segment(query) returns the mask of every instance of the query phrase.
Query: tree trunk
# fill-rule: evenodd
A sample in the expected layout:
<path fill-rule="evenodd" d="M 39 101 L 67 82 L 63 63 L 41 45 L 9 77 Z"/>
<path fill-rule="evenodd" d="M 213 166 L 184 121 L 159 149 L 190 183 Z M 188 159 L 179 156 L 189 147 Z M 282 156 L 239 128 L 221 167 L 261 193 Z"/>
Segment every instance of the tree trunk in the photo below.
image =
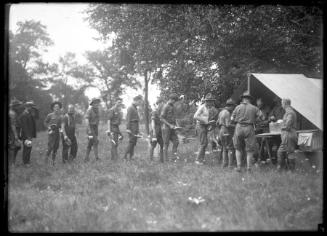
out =
<path fill-rule="evenodd" d="M 148 81 L 149 83 L 148 75 L 148 71 L 146 70 L 144 74 L 144 78 L 145 86 L 144 91 L 145 89 L 145 101 L 144 105 L 145 107 L 144 106 L 145 123 L 146 134 L 149 135 L 149 118 L 148 101 Z"/>

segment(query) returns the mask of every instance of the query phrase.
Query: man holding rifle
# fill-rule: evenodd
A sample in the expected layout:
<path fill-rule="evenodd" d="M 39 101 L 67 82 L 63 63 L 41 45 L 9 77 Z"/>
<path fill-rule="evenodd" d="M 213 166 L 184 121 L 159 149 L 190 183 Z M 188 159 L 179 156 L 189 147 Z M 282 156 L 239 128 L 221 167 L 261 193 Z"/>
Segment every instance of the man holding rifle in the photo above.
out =
<path fill-rule="evenodd" d="M 134 97 L 131 106 L 127 108 L 126 123 L 127 128 L 126 130 L 129 135 L 129 143 L 125 152 L 124 156 L 124 160 L 127 160 L 127 156 L 129 153 L 130 157 L 130 160 L 132 160 L 134 153 L 134 146 L 135 148 L 137 141 L 138 136 L 139 138 L 139 123 L 140 119 L 138 113 L 137 107 L 142 105 L 143 103 L 143 99 L 141 95 L 137 95 L 139 96 Z"/>
<path fill-rule="evenodd" d="M 122 110 L 121 112 L 122 106 L 122 102 L 119 98 L 119 100 L 117 100 L 114 106 L 109 110 L 108 121 L 108 128 L 107 135 L 109 136 L 111 145 L 111 160 L 117 160 L 118 158 L 118 141 L 123 139 L 123 137 L 120 131 L 119 126 L 121 124 L 122 116 Z"/>

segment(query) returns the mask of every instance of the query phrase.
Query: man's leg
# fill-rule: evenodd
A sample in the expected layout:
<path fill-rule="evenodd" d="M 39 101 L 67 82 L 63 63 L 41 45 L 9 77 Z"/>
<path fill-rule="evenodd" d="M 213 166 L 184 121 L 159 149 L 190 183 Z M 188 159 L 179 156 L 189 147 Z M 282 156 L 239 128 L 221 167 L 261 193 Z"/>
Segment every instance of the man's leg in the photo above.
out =
<path fill-rule="evenodd" d="M 174 155 L 177 155 L 177 150 L 179 143 L 178 137 L 176 132 L 175 130 L 171 130 L 170 136 L 170 140 L 171 140 L 173 144 L 172 151 Z"/>
<path fill-rule="evenodd" d="M 239 171 L 241 171 L 241 162 L 242 154 L 241 150 L 236 149 L 236 158 L 237 166 L 236 170 Z"/>
<path fill-rule="evenodd" d="M 30 162 L 30 156 L 32 148 L 33 147 L 28 147 L 24 145 L 23 150 L 23 164 L 29 164 Z"/>
<path fill-rule="evenodd" d="M 85 157 L 84 162 L 88 162 L 89 160 L 89 155 L 93 145 L 93 139 L 89 139 L 88 142 L 86 153 Z"/>
<path fill-rule="evenodd" d="M 70 154 L 70 158 L 71 160 L 76 158 L 77 153 L 78 149 L 77 140 L 75 134 L 73 137 L 72 135 L 70 139 L 71 141 Z"/>
<path fill-rule="evenodd" d="M 226 147 L 227 146 L 223 146 L 222 159 L 223 159 L 222 162 L 222 167 L 224 168 L 228 166 L 228 151 Z"/>
<path fill-rule="evenodd" d="M 96 135 L 95 137 L 96 139 L 93 146 L 93 149 L 95 157 L 96 160 L 100 160 L 99 156 L 98 155 L 98 140 Z"/>
<path fill-rule="evenodd" d="M 234 153 L 233 150 L 228 150 L 228 166 L 231 170 L 233 166 Z"/>
<path fill-rule="evenodd" d="M 67 160 L 68 162 L 68 155 L 69 147 L 65 142 L 63 139 L 62 146 L 63 144 L 62 153 L 62 160 L 64 164 Z"/>
<path fill-rule="evenodd" d="M 201 161 L 200 162 L 204 161 L 205 155 L 205 150 L 208 143 L 207 134 L 207 128 L 205 126 L 201 125 L 200 124 L 199 131 L 199 136 L 200 146 L 199 151 L 197 157 L 197 161 Z"/>
<path fill-rule="evenodd" d="M 149 153 L 150 155 L 150 159 L 152 162 L 154 154 L 154 150 L 157 145 L 157 142 L 155 141 L 153 142 L 151 141 Z"/>
<path fill-rule="evenodd" d="M 162 130 L 163 146 L 163 161 L 169 161 L 168 152 L 170 137 L 170 130 L 168 126 L 167 128 L 164 124 Z"/>

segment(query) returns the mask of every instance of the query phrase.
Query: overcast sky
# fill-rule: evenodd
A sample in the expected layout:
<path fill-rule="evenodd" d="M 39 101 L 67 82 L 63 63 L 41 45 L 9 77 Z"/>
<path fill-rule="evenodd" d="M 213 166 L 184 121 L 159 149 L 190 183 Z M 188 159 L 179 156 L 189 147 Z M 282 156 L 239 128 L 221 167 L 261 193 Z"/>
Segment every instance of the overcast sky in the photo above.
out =
<path fill-rule="evenodd" d="M 106 46 L 94 39 L 99 36 L 96 30 L 89 27 L 88 22 L 83 20 L 87 16 L 82 12 L 87 9 L 88 3 L 62 3 L 58 4 L 52 3 L 20 3 L 18 4 L 13 4 L 10 9 L 9 22 L 9 29 L 15 33 L 17 27 L 16 25 L 18 21 L 33 20 L 39 21 L 47 27 L 47 31 L 54 44 L 51 48 L 50 46 L 47 54 L 42 55 L 44 60 L 50 62 L 58 62 L 59 56 L 64 56 L 67 52 L 71 52 L 75 53 L 78 60 L 81 64 L 87 63 L 83 55 L 85 51 L 101 49 Z M 155 102 L 159 92 L 156 86 L 150 85 L 149 90 L 149 101 L 151 105 Z M 128 106 L 131 101 L 133 96 L 143 92 L 142 90 L 138 91 L 128 89 L 124 97 L 124 103 Z M 100 95 L 98 89 L 88 89 L 85 94 L 90 98 L 95 97 Z"/>

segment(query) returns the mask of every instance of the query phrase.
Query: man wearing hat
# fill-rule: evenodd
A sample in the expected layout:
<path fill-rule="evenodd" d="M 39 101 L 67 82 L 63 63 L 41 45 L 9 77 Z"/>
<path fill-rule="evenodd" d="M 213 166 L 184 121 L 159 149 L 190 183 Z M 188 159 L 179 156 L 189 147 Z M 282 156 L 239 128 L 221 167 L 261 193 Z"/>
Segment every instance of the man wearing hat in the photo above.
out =
<path fill-rule="evenodd" d="M 163 143 L 161 126 L 160 115 L 162 109 L 164 104 L 164 100 L 161 98 L 159 98 L 156 103 L 157 107 L 152 113 L 151 116 L 151 121 L 150 140 L 150 145 L 151 143 L 150 152 L 150 160 L 153 160 L 153 156 L 155 147 L 156 147 L 157 143 L 159 143 L 160 147 L 160 161 L 163 162 L 164 162 L 163 155 Z"/>
<path fill-rule="evenodd" d="M 211 93 L 209 93 L 205 96 L 204 100 L 204 104 L 201 105 L 197 110 L 194 115 L 194 119 L 196 119 L 199 123 L 199 136 L 200 146 L 196 160 L 195 164 L 202 164 L 204 160 L 205 154 L 205 150 L 208 144 L 208 128 L 215 125 L 218 113 L 218 111 L 214 106 L 215 99 Z"/>
<path fill-rule="evenodd" d="M 61 127 L 62 131 L 62 143 L 63 147 L 62 152 L 63 163 L 74 160 L 76 157 L 78 148 L 77 141 L 75 133 L 76 128 L 75 109 L 74 105 L 70 104 L 68 106 L 67 114 L 64 115 L 62 119 Z M 70 155 L 68 155 L 69 150 L 70 148 Z"/>
<path fill-rule="evenodd" d="M 232 138 L 234 131 L 235 126 L 231 124 L 231 114 L 235 106 L 235 104 L 233 100 L 232 99 L 228 99 L 224 108 L 219 113 L 217 122 L 219 125 L 219 137 L 221 141 L 222 147 L 222 154 L 223 160 L 222 164 L 223 168 L 229 166 L 227 167 L 232 168 L 234 150 Z"/>
<path fill-rule="evenodd" d="M 241 171 L 241 164 L 242 150 L 245 145 L 247 167 L 247 171 L 250 171 L 254 152 L 255 152 L 257 147 L 256 144 L 256 140 L 254 130 L 254 125 L 256 121 L 263 120 L 263 116 L 259 108 L 251 104 L 251 98 L 253 101 L 253 97 L 246 90 L 241 97 L 242 101 L 234 110 L 231 118 L 232 122 L 237 122 L 233 138 L 233 143 L 236 150 L 237 171 Z"/>
<path fill-rule="evenodd" d="M 32 138 L 36 138 L 37 134 L 36 129 L 36 120 L 38 117 L 38 111 L 33 101 L 29 101 L 24 104 L 25 108 L 25 109 L 19 118 L 18 121 L 20 129 L 20 137 L 23 143 L 23 152 L 22 154 L 23 164 L 27 166 L 30 164 L 30 156 L 32 148 Z"/>
<path fill-rule="evenodd" d="M 120 99 L 118 100 L 117 100 L 114 106 L 109 110 L 108 119 L 108 135 L 110 135 L 111 141 L 111 159 L 113 160 L 117 160 L 118 158 L 118 141 L 123 138 L 123 137 L 120 131 L 119 126 L 121 124 L 122 118 L 122 110 L 121 110 L 123 106 L 121 99 Z"/>
<path fill-rule="evenodd" d="M 179 99 L 177 95 L 178 94 L 173 93 L 169 95 L 169 99 L 167 103 L 164 105 L 160 114 L 160 120 L 162 123 L 161 128 L 162 132 L 163 144 L 163 160 L 165 161 L 169 161 L 168 154 L 169 143 L 171 140 L 173 144 L 172 151 L 174 155 L 177 155 L 177 148 L 179 143 L 175 128 L 176 128 L 176 118 L 174 105 L 178 100 Z"/>
<path fill-rule="evenodd" d="M 285 111 L 285 113 L 283 117 L 283 121 L 281 131 L 281 143 L 278 149 L 277 154 L 278 159 L 277 162 L 277 170 L 281 170 L 286 159 L 287 160 L 288 160 L 290 170 L 294 170 L 295 168 L 295 154 L 294 152 L 297 145 L 297 137 L 296 128 L 297 120 L 297 116 L 294 110 L 292 109 L 291 104 L 291 100 L 286 98 L 285 98 L 283 99 L 282 100 L 282 106 Z"/>
<path fill-rule="evenodd" d="M 9 126 L 8 145 L 9 149 L 8 150 L 8 156 L 9 164 L 14 165 L 15 165 L 15 162 L 18 151 L 21 149 L 21 144 L 19 140 L 19 128 L 17 120 L 19 113 L 21 105 L 22 107 L 22 102 L 19 101 L 15 99 L 10 103 L 9 116 L 9 120 L 10 128 Z"/>
<path fill-rule="evenodd" d="M 62 103 L 58 101 L 55 101 L 51 103 L 50 107 L 52 111 L 52 112 L 48 114 L 44 121 L 44 126 L 49 128 L 48 129 L 48 148 L 46 154 L 45 162 L 48 163 L 48 160 L 51 153 L 52 153 L 52 165 L 55 165 L 55 161 L 58 148 L 59 148 L 60 134 L 60 130 L 62 119 L 62 112 L 61 114 Z"/>
<path fill-rule="evenodd" d="M 86 117 L 85 115 L 87 125 L 87 129 L 88 141 L 87 147 L 86 154 L 84 161 L 87 162 L 89 161 L 89 155 L 92 148 L 93 147 L 95 158 L 96 160 L 100 160 L 98 156 L 98 142 L 99 144 L 98 137 L 98 127 L 100 118 L 100 114 L 99 107 L 101 100 L 98 98 L 93 98 L 90 103 L 90 106 L 86 112 Z"/>
<path fill-rule="evenodd" d="M 124 155 L 124 160 L 127 160 L 127 156 L 129 153 L 130 160 L 132 160 L 134 153 L 134 147 L 136 146 L 137 140 L 137 136 L 139 133 L 139 123 L 140 119 L 138 113 L 137 107 L 141 106 L 143 103 L 143 97 L 140 95 L 133 97 L 133 100 L 132 104 L 128 107 L 127 111 L 126 120 L 126 130 L 129 136 L 129 142 Z"/>

